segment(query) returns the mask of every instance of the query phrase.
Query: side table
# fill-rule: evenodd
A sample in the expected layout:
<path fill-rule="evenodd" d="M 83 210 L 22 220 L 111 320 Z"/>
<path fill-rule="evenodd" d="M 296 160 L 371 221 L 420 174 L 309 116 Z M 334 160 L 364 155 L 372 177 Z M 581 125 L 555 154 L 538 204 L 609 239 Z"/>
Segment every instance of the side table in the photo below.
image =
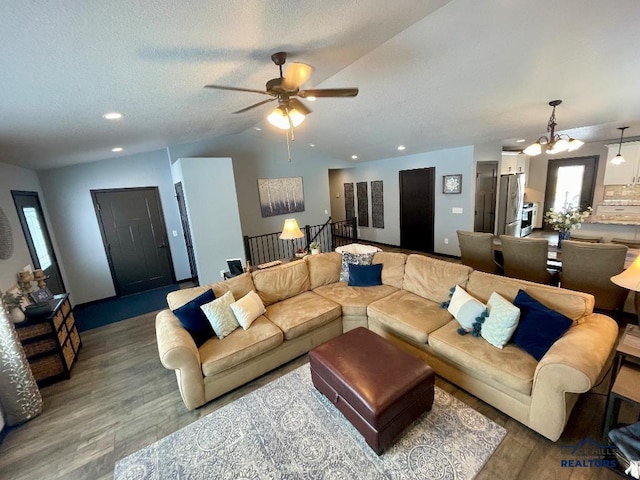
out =
<path fill-rule="evenodd" d="M 603 430 L 603 438 L 607 439 L 607 435 L 611 428 L 617 423 L 618 415 L 622 401 L 628 402 L 640 408 L 640 389 L 637 388 L 640 383 L 640 365 L 636 365 L 628 363 L 621 366 L 608 397 Z"/>

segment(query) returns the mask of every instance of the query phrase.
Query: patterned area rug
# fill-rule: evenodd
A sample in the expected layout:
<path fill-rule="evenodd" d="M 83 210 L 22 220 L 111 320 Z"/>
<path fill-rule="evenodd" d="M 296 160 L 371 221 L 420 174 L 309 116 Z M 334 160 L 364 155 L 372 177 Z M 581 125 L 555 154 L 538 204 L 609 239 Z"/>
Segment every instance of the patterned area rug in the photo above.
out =
<path fill-rule="evenodd" d="M 433 408 L 413 423 L 380 458 L 369 448 L 360 435 L 333 405 L 312 386 L 308 363 L 263 387 L 225 406 L 192 424 L 121 460 L 116 465 L 114 475 L 115 480 L 152 479 L 296 479 L 300 478 L 345 479 L 471 479 L 476 475 L 500 443 L 506 430 L 437 387 Z"/>

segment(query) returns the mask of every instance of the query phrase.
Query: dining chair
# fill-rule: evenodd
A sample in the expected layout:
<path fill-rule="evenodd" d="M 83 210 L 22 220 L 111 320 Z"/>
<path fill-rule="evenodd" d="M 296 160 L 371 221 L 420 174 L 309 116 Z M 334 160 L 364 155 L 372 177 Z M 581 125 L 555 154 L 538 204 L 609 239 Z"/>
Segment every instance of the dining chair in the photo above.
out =
<path fill-rule="evenodd" d="M 577 235 L 571 234 L 569 238 L 569 240 L 579 241 L 583 242 L 594 243 L 602 243 L 604 238 L 597 236 Z"/>
<path fill-rule="evenodd" d="M 461 254 L 461 260 L 463 264 L 471 267 L 477 270 L 490 273 L 500 273 L 500 267 L 495 261 L 493 241 L 494 237 L 492 233 L 486 233 L 457 230 L 458 241 Z"/>
<path fill-rule="evenodd" d="M 632 240 L 616 238 L 612 238 L 610 243 L 624 245 L 628 247 L 629 248 L 636 249 L 640 249 L 640 240 Z"/>
<path fill-rule="evenodd" d="M 607 243 L 595 244 L 568 240 L 563 242 L 562 253 L 562 271 L 560 275 L 560 286 L 569 289 L 589 293 L 595 296 L 595 308 L 610 311 L 620 311 L 623 307 L 629 291 L 611 282 L 609 278 L 623 271 L 627 252 L 627 246 Z"/>
<path fill-rule="evenodd" d="M 535 239 L 529 238 L 522 238 L 506 235 L 500 235 L 504 265 L 504 274 L 509 277 L 516 278 L 546 284 L 553 285 L 557 284 L 557 273 L 551 272 L 547 269 L 548 247 L 548 240 L 540 238 Z"/>

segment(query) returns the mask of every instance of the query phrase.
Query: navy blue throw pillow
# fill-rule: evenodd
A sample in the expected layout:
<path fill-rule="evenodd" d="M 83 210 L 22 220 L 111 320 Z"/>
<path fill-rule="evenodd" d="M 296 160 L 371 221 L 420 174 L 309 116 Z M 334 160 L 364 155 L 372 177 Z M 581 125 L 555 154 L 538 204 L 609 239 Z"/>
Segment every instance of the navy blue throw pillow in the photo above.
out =
<path fill-rule="evenodd" d="M 199 306 L 201 306 L 214 300 L 215 296 L 213 290 L 209 289 L 204 293 L 182 306 L 172 311 L 176 316 L 184 328 L 190 333 L 198 348 L 215 334 L 206 316 Z"/>
<path fill-rule="evenodd" d="M 383 264 L 364 265 L 349 264 L 349 275 L 348 286 L 355 286 L 364 287 L 382 285 L 381 276 Z"/>
<path fill-rule="evenodd" d="M 572 320 L 564 315 L 547 307 L 533 298 L 524 291 L 520 290 L 514 300 L 514 305 L 522 310 L 519 324 L 511 340 L 533 356 L 539 362 L 545 354 L 551 347 L 572 325 Z"/>

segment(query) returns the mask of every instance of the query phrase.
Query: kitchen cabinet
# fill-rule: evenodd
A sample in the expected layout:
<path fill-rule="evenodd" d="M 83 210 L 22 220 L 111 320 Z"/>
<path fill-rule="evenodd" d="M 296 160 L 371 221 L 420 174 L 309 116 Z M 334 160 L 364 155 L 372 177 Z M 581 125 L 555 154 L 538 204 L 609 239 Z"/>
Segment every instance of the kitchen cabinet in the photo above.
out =
<path fill-rule="evenodd" d="M 623 144 L 619 151 L 626 161 L 618 165 L 611 163 L 611 159 L 617 155 L 619 146 L 618 144 L 608 145 L 608 152 L 603 185 L 619 185 L 640 184 L 640 142 L 629 142 Z"/>
<path fill-rule="evenodd" d="M 55 295 L 49 302 L 51 309 L 49 313 L 30 318 L 20 323 L 15 324 L 16 331 L 21 342 L 36 381 L 40 387 L 62 380 L 70 378 L 70 371 L 77 358 L 81 342 L 69 300 L 69 295 L 65 294 Z"/>
<path fill-rule="evenodd" d="M 504 155 L 503 153 L 501 164 L 501 174 L 503 175 L 507 174 L 524 173 L 525 175 L 528 173 L 529 165 L 529 157 L 523 154 L 511 155 Z"/>

